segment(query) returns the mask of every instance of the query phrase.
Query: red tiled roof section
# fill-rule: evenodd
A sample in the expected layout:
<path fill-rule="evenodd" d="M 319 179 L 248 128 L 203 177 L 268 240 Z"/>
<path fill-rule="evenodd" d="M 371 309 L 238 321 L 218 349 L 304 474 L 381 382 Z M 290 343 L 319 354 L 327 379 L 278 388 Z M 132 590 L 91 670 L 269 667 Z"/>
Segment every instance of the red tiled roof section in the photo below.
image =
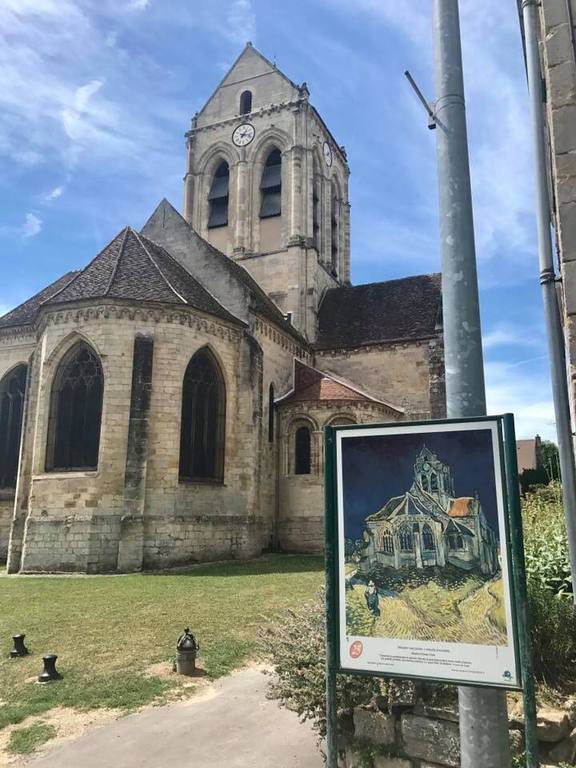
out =
<path fill-rule="evenodd" d="M 325 373 L 296 361 L 295 360 L 294 391 L 282 400 L 282 404 L 290 402 L 305 401 L 339 400 L 350 401 L 366 401 L 372 399 L 362 393 L 336 380 Z"/>
<path fill-rule="evenodd" d="M 472 497 L 461 497 L 453 500 L 448 514 L 452 517 L 464 517 L 476 514 L 477 511 L 476 506 L 476 499 Z"/>

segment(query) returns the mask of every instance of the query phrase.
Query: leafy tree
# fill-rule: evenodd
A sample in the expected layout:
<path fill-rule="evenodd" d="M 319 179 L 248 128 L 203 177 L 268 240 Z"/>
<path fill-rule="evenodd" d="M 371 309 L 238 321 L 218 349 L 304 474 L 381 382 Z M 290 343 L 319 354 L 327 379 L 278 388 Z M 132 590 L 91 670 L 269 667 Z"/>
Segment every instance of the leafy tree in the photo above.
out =
<path fill-rule="evenodd" d="M 559 454 L 557 445 L 551 441 L 545 440 L 541 442 L 538 454 L 538 468 L 545 471 L 549 480 L 559 479 L 560 475 Z"/>

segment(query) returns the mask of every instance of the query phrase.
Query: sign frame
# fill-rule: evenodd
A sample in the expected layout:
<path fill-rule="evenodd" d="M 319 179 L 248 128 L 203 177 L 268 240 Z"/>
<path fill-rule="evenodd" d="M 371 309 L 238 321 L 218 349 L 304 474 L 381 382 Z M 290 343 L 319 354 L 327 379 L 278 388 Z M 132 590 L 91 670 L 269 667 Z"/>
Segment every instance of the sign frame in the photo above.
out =
<path fill-rule="evenodd" d="M 325 525 L 326 547 L 327 661 L 330 668 L 337 672 L 395 679 L 408 679 L 484 688 L 498 688 L 506 690 L 524 690 L 530 680 L 529 638 L 527 633 L 526 592 L 516 450 L 513 417 L 510 413 L 503 416 L 485 416 L 470 418 L 346 425 L 333 427 L 325 427 L 325 489 L 326 511 Z M 508 564 L 510 604 L 516 679 L 516 684 L 505 681 L 499 684 L 477 680 L 448 678 L 440 676 L 408 674 L 400 672 L 351 668 L 342 664 L 340 656 L 340 543 L 338 521 L 338 505 L 336 439 L 337 434 L 348 431 L 379 428 L 437 426 L 441 432 L 442 427 L 454 424 L 470 424 L 471 428 L 478 422 L 496 425 L 500 459 L 501 478 L 496 478 L 496 483 L 500 482 L 504 515 L 504 528 L 505 540 L 499 544 L 506 549 Z"/>

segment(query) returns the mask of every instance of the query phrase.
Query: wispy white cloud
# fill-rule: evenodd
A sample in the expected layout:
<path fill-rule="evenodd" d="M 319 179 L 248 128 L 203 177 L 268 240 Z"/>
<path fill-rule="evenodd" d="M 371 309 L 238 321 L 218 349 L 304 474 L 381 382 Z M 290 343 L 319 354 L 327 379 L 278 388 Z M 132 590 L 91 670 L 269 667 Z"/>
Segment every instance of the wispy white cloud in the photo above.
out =
<path fill-rule="evenodd" d="M 492 350 L 496 348 L 507 347 L 526 347 L 541 346 L 543 341 L 535 332 L 534 330 L 525 326 L 515 326 L 507 324 L 499 324 L 492 327 L 490 330 L 483 334 L 483 346 L 484 350 Z"/>
<path fill-rule="evenodd" d="M 485 366 L 487 404 L 488 412 L 496 414 L 510 412 L 515 415 L 517 438 L 529 438 L 539 434 L 544 438 L 556 441 L 555 419 L 549 381 L 544 372 L 536 373 L 528 366 L 488 361 Z"/>
<path fill-rule="evenodd" d="M 43 222 L 38 216 L 31 212 L 25 214 L 25 220 L 21 230 L 22 236 L 25 240 L 36 236 L 41 231 Z"/>
<path fill-rule="evenodd" d="M 133 10 L 137 10 L 138 11 L 146 9 L 150 5 L 150 0 L 130 0 L 128 7 Z"/>
<path fill-rule="evenodd" d="M 231 41 L 240 44 L 254 40 L 256 29 L 256 17 L 251 0 L 232 0 L 227 7 L 225 32 Z"/>
<path fill-rule="evenodd" d="M 61 197 L 64 191 L 64 185 L 58 185 L 44 195 L 44 202 L 51 202 Z"/>

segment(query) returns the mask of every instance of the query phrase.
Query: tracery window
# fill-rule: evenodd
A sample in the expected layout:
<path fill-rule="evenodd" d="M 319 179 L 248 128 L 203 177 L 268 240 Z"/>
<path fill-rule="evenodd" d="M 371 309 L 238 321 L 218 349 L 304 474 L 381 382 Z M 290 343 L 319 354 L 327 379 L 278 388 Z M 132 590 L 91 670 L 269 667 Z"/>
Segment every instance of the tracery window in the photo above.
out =
<path fill-rule="evenodd" d="M 208 197 L 209 207 L 208 228 L 216 228 L 228 225 L 229 182 L 229 167 L 227 161 L 222 161 L 217 168 L 213 177 Z"/>
<path fill-rule="evenodd" d="M 294 440 L 294 468 L 295 474 L 311 474 L 311 435 L 309 427 L 305 426 L 299 426 L 295 433 Z"/>
<path fill-rule="evenodd" d="M 261 195 L 261 199 L 260 218 L 267 218 L 281 215 L 281 154 L 279 149 L 273 149 L 269 154 L 263 171 L 260 185 Z"/>
<path fill-rule="evenodd" d="M 422 537 L 423 549 L 426 551 L 434 551 L 435 549 L 434 538 L 432 530 L 430 526 L 426 523 L 422 529 Z"/>
<path fill-rule="evenodd" d="M 19 365 L 5 376 L 0 383 L 0 488 L 15 488 L 17 477 L 21 435 L 27 371 L 27 365 Z"/>
<path fill-rule="evenodd" d="M 432 473 L 430 477 L 430 485 L 431 491 L 438 491 L 438 478 L 436 474 Z"/>
<path fill-rule="evenodd" d="M 421 483 L 423 490 L 428 491 L 429 489 L 429 483 L 428 478 L 425 474 L 421 474 Z"/>
<path fill-rule="evenodd" d="M 460 534 L 450 534 L 449 539 L 449 548 L 453 550 L 459 550 L 464 549 L 464 545 L 463 536 Z"/>
<path fill-rule="evenodd" d="M 413 552 L 413 538 L 412 531 L 408 527 L 404 526 L 399 529 L 399 539 L 400 547 L 401 551 L 408 552 Z"/>
<path fill-rule="evenodd" d="M 248 90 L 243 91 L 240 97 L 240 114 L 247 114 L 251 112 L 252 108 L 252 92 Z"/>
<path fill-rule="evenodd" d="M 387 529 L 384 532 L 382 538 L 382 551 L 387 554 L 394 554 L 394 542 L 393 537 L 391 531 Z"/>
<path fill-rule="evenodd" d="M 84 342 L 78 342 L 67 353 L 58 366 L 52 387 L 48 435 L 48 446 L 46 458 L 46 470 L 92 470 L 97 468 L 100 438 L 104 381 L 103 373 L 99 358 L 93 349 Z"/>
<path fill-rule="evenodd" d="M 181 418 L 179 477 L 185 480 L 223 482 L 225 433 L 225 385 L 219 366 L 211 353 L 203 348 L 192 357 L 186 369 L 183 384 Z"/>

